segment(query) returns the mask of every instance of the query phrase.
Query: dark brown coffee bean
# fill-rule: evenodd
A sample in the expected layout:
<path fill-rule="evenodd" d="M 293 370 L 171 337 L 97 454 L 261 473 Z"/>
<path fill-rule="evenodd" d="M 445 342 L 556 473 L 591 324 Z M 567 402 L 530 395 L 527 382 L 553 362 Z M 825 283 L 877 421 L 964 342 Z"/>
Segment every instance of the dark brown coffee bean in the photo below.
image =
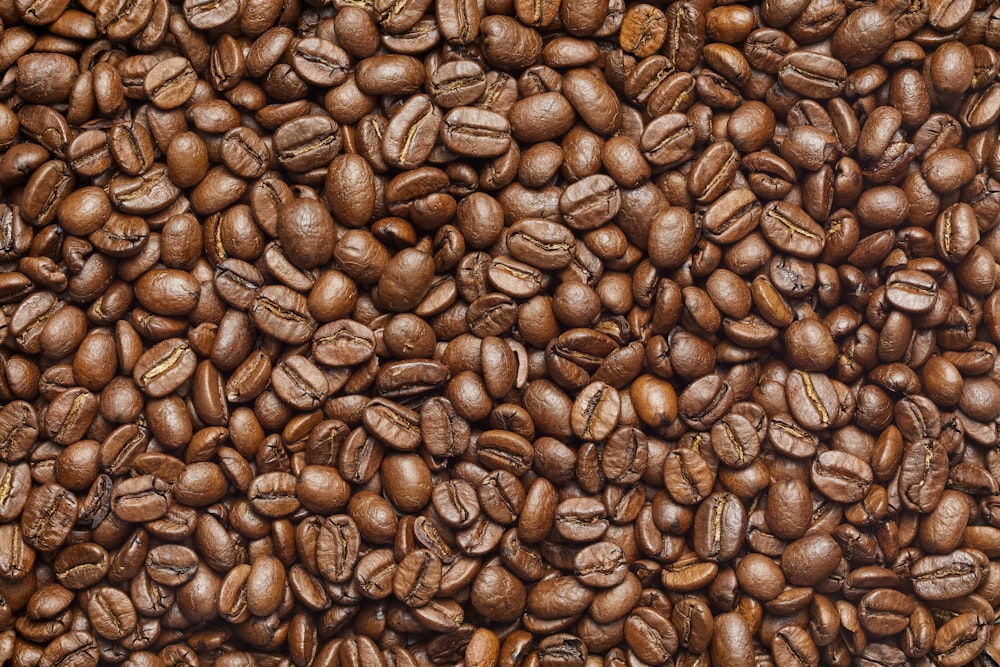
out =
<path fill-rule="evenodd" d="M 510 126 L 506 118 L 496 113 L 472 107 L 459 106 L 451 110 L 443 119 L 442 137 L 447 147 L 460 155 L 468 155 L 474 157 L 493 157 L 501 155 L 508 149 L 510 142 Z"/>
<path fill-rule="evenodd" d="M 809 53 L 804 51 L 798 51 L 786 55 L 779 65 L 778 77 L 781 83 L 790 90 L 805 96 L 820 99 L 828 99 L 838 95 L 846 79 L 846 68 L 844 64 L 832 57 Z"/>
<path fill-rule="evenodd" d="M 826 375 L 815 373 L 807 373 L 803 371 L 790 372 L 786 385 L 786 396 L 793 415 L 797 421 L 810 430 L 825 428 L 839 420 L 841 408 L 839 396 L 835 387 Z"/>
<path fill-rule="evenodd" d="M 947 600 L 966 595 L 965 591 L 971 587 L 977 586 L 984 566 L 982 554 L 976 551 L 959 549 L 947 555 L 932 555 L 923 557 L 915 562 L 911 571 L 914 585 L 914 592 L 923 599 L 934 600 Z"/>
<path fill-rule="evenodd" d="M 678 413 L 682 419 L 699 429 L 708 430 L 714 422 L 728 411 L 735 399 L 729 386 L 721 376 L 713 374 L 704 377 L 694 382 L 685 389 L 678 398 Z"/>
<path fill-rule="evenodd" d="M 365 597 L 372 599 L 383 599 L 392 594 L 396 564 L 390 549 L 378 549 L 370 552 L 360 559 L 355 569 L 355 579 L 360 586 Z M 320 593 L 321 589 L 316 592 Z"/>
<path fill-rule="evenodd" d="M 986 626 L 982 617 L 974 613 L 967 612 L 959 615 L 948 621 L 939 628 L 935 636 L 934 645 L 934 650 L 938 660 L 944 665 L 952 666 L 961 664 L 981 652 L 988 638 Z"/>
<path fill-rule="evenodd" d="M 96 667 L 99 659 L 98 645 L 92 634 L 82 631 L 70 631 L 55 638 L 40 654 L 38 664 L 47 667 L 63 664 L 79 665 L 83 667 Z"/>
<path fill-rule="evenodd" d="M 310 361 L 304 357 L 297 355 L 293 355 L 275 367 L 271 373 L 271 381 L 275 392 L 280 398 L 293 407 L 302 410 L 315 409 L 324 401 L 330 391 L 326 376 Z"/>
<path fill-rule="evenodd" d="M 383 156 L 388 163 L 398 168 L 412 168 L 420 165 L 430 153 L 442 122 L 442 114 L 427 95 L 414 95 L 408 99 L 404 105 L 392 119 L 385 131 L 382 149 Z"/>
<path fill-rule="evenodd" d="M 810 258 L 819 256 L 823 252 L 825 237 L 823 229 L 804 211 L 798 207 L 781 201 L 768 203 L 764 208 L 760 224 L 765 237 L 780 251 L 802 257 Z"/>
<path fill-rule="evenodd" d="M 608 523 L 606 516 L 606 511 L 602 503 L 592 498 L 578 498 L 564 501 L 556 508 L 555 525 L 556 530 L 566 539 L 577 542 L 587 542 L 600 539 L 607 531 Z"/>
<path fill-rule="evenodd" d="M 309 314 L 305 297 L 282 285 L 266 285 L 259 292 L 250 310 L 251 319 L 260 330 L 283 341 L 295 344 L 303 343 L 311 338 L 316 323 Z"/>
<path fill-rule="evenodd" d="M 64 391 L 54 398 L 49 408 L 46 412 L 42 427 L 45 434 L 59 444 L 67 445 L 80 440 L 96 416 L 97 408 L 96 397 L 88 390 L 79 387 Z"/>
<path fill-rule="evenodd" d="M 913 598 L 893 589 L 875 589 L 863 597 L 859 603 L 858 616 L 863 627 L 874 635 L 884 636 L 895 634 L 905 629 L 908 624 L 916 602 Z"/>
<path fill-rule="evenodd" d="M 938 291 L 938 285 L 932 277 L 921 271 L 902 271 L 893 273 L 887 280 L 886 287 L 886 297 L 893 306 L 910 313 L 921 313 L 926 312 L 932 308 L 936 299 Z"/>
<path fill-rule="evenodd" d="M 563 618 L 582 612 L 594 597 L 593 590 L 582 585 L 572 576 L 559 576 L 543 580 L 534 586 L 529 593 L 527 599 L 527 607 L 530 612 L 540 618 L 545 619 Z"/>
<path fill-rule="evenodd" d="M 559 92 L 546 92 L 517 101 L 512 107 L 508 116 L 511 126 L 512 136 L 519 141 L 538 142 L 556 138 L 566 133 L 574 123 L 575 113 L 569 101 Z"/>
<path fill-rule="evenodd" d="M 298 509 L 300 502 L 295 496 L 296 478 L 289 473 L 281 472 L 268 472 L 259 475 L 253 479 L 247 494 L 251 507 L 258 513 L 266 517 L 282 517 L 293 513 Z"/>
<path fill-rule="evenodd" d="M 812 500 L 809 494 L 809 487 L 800 480 L 786 480 L 770 486 L 765 514 L 769 527 L 776 536 L 782 539 L 796 539 L 802 536 L 807 530 L 812 519 Z"/>
<path fill-rule="evenodd" d="M 501 622 L 506 622 L 518 617 L 524 612 L 527 600 L 527 593 L 524 583 L 507 569 L 500 566 L 484 567 L 478 574 L 472 583 L 472 603 L 478 612 L 487 618 Z"/>

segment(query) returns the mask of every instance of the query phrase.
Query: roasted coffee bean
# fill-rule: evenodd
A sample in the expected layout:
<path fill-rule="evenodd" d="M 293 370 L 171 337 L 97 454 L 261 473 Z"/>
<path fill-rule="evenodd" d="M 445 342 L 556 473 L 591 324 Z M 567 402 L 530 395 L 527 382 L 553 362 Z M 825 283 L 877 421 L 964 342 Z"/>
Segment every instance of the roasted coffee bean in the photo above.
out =
<path fill-rule="evenodd" d="M 289 170 L 296 172 L 306 172 L 326 164 L 340 151 L 342 140 L 340 129 L 337 123 L 329 117 L 319 114 L 302 116 L 283 123 L 274 131 L 273 148 L 278 163 Z"/>
<path fill-rule="evenodd" d="M 746 512 L 741 502 L 732 494 L 723 493 L 710 496 L 700 504 L 695 517 L 693 541 L 696 550 L 700 557 L 713 561 L 725 561 L 731 559 L 742 545 L 747 519 Z"/>
<path fill-rule="evenodd" d="M 958 665 L 968 660 L 982 651 L 988 638 L 987 624 L 981 616 L 967 612 L 953 618 L 940 627 L 935 635 L 934 646 L 935 655 L 942 665 Z"/>
<path fill-rule="evenodd" d="M 105 639 L 120 640 L 135 630 L 138 619 L 135 608 L 128 596 L 120 590 L 110 587 L 102 587 L 91 592 L 87 607 L 87 612 L 95 631 Z"/>
<path fill-rule="evenodd" d="M 410 553 L 399 563 L 393 582 L 393 592 L 398 599 L 409 607 L 420 607 L 426 605 L 435 594 L 440 584 L 441 572 L 441 560 L 428 550 L 419 549 Z"/>
<path fill-rule="evenodd" d="M 932 600 L 948 600 L 966 595 L 966 590 L 974 589 L 978 584 L 985 566 L 983 555 L 977 551 L 959 549 L 947 555 L 934 555 L 926 556 L 916 561 L 911 569 L 911 574 L 913 578 L 914 592 L 923 599 Z"/>
<path fill-rule="evenodd" d="M 829 99 L 838 95 L 847 78 L 847 72 L 844 63 L 830 56 L 824 56 L 803 51 L 798 51 L 786 55 L 779 64 L 778 75 L 780 83 L 793 92 L 818 99 Z"/>
<path fill-rule="evenodd" d="M 825 237 L 824 230 L 804 211 L 796 206 L 781 201 L 769 203 L 764 207 L 760 222 L 761 230 L 766 237 L 779 251 L 807 258 L 817 257 L 823 252 Z"/>
<path fill-rule="evenodd" d="M 506 152 L 510 144 L 510 125 L 506 118 L 496 113 L 472 107 L 459 106 L 451 110 L 443 119 L 442 138 L 448 148 L 460 155 L 468 155 L 474 157 L 496 157 Z"/>
<path fill-rule="evenodd" d="M 574 573 L 581 582 L 587 585 L 604 588 L 618 585 L 625 578 L 627 571 L 626 559 L 620 547 L 608 542 L 598 542 L 581 550 L 574 559 Z"/>
<path fill-rule="evenodd" d="M 115 516 L 124 521 L 142 522 L 155 520 L 163 516 L 169 510 L 169 486 L 162 480 L 152 475 L 144 475 L 129 479 L 115 485 L 110 501 L 111 509 Z"/>
<path fill-rule="evenodd" d="M 50 483 L 35 488 L 28 496 L 21 514 L 20 528 L 24 543 L 40 551 L 51 552 L 59 548 L 67 539 L 78 514 L 78 502 L 73 494 L 57 484 Z M 16 551 L 22 549 L 25 545 L 15 545 Z"/>
<path fill-rule="evenodd" d="M 859 501 L 866 495 L 873 476 L 871 468 L 860 458 L 850 453 L 832 450 L 819 454 L 816 458 L 811 471 L 811 480 L 818 490 L 834 501 L 846 503 Z"/>
<path fill-rule="evenodd" d="M 841 419 L 841 403 L 836 388 L 826 375 L 797 370 L 790 373 L 786 385 L 786 396 L 794 418 L 809 430 L 827 428 Z"/>
<path fill-rule="evenodd" d="M 902 498 L 907 505 L 923 512 L 928 512 L 936 506 L 944 491 L 944 484 L 947 476 L 945 460 L 947 455 L 942 445 L 934 440 L 922 439 L 918 441 L 907 443 L 903 452 L 900 467 L 900 490 Z M 921 462 L 917 466 L 917 456 Z"/>

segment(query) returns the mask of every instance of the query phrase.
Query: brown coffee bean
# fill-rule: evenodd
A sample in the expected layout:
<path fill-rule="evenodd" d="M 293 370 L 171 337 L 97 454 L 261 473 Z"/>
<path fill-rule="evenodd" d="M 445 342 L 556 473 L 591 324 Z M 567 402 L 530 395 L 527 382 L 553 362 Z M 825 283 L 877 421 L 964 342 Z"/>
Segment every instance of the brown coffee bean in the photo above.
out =
<path fill-rule="evenodd" d="M 812 501 L 807 484 L 801 480 L 791 479 L 772 484 L 769 488 L 765 515 L 767 523 L 774 535 L 782 539 L 794 540 L 802 537 L 806 532 L 812 519 Z"/>
<path fill-rule="evenodd" d="M 617 585 L 625 578 L 627 570 L 624 554 L 619 546 L 607 542 L 598 542 L 581 550 L 574 559 L 574 573 L 581 583 L 595 587 L 606 588 Z"/>
<path fill-rule="evenodd" d="M 266 517 L 278 517 L 290 515 L 299 507 L 300 502 L 295 496 L 294 491 L 296 482 L 295 477 L 288 473 L 280 472 L 268 472 L 259 475 L 253 479 L 247 494 L 251 507 L 258 513 Z"/>
<path fill-rule="evenodd" d="M 631 649 L 642 660 L 653 663 L 661 663 L 667 661 L 676 651 L 678 647 L 678 640 L 677 633 L 666 614 L 655 608 L 640 606 L 633 610 L 632 614 L 626 619 L 624 632 L 626 641 Z"/>
<path fill-rule="evenodd" d="M 872 469 L 861 459 L 849 453 L 831 450 L 820 454 L 815 460 L 811 472 L 811 481 L 826 496 L 837 502 L 856 502 L 866 495 L 872 479 Z"/>
<path fill-rule="evenodd" d="M 441 571 L 441 561 L 430 551 L 419 549 L 408 554 L 398 565 L 394 579 L 393 591 L 397 598 L 409 607 L 421 607 L 428 603 L 437 591 L 440 583 Z"/>
<path fill-rule="evenodd" d="M 705 559 L 718 562 L 728 560 L 737 552 L 742 545 L 747 519 L 746 512 L 738 498 L 730 493 L 721 493 L 710 496 L 701 502 L 695 517 L 694 530 L 694 545 L 699 556 Z"/>
<path fill-rule="evenodd" d="M 904 501 L 909 505 L 921 511 L 929 511 L 936 506 L 944 491 L 944 482 L 947 474 L 944 459 L 947 455 L 942 445 L 932 440 L 927 439 L 905 444 L 900 469 L 900 488 Z M 917 466 L 917 457 L 921 458 L 921 464 Z"/>
<path fill-rule="evenodd" d="M 982 555 L 976 551 L 959 549 L 947 555 L 928 555 L 916 561 L 911 570 L 914 586 L 914 592 L 923 599 L 934 600 L 946 600 L 966 595 L 965 590 L 977 586 L 984 566 Z"/>
<path fill-rule="evenodd" d="M 67 539 L 78 514 L 78 502 L 73 494 L 57 484 L 50 483 L 33 489 L 28 496 L 21 514 L 20 529 L 25 543 L 40 551 L 51 552 L 59 548 Z"/>
<path fill-rule="evenodd" d="M 508 117 L 511 126 L 512 136 L 519 141 L 538 142 L 556 138 L 566 133 L 574 123 L 575 113 L 569 101 L 559 92 L 546 92 L 517 101 L 510 110 Z"/>
<path fill-rule="evenodd" d="M 940 627 L 935 635 L 934 646 L 935 655 L 943 665 L 958 665 L 980 653 L 988 638 L 987 634 L 986 625 L 981 617 L 974 613 L 966 612 L 953 618 Z"/>
<path fill-rule="evenodd" d="M 155 520 L 163 516 L 169 508 L 168 487 L 166 483 L 152 475 L 144 475 L 123 481 L 115 486 L 110 500 L 112 512 L 123 521 L 142 522 Z"/>
<path fill-rule="evenodd" d="M 827 535 L 809 535 L 792 542 L 781 556 L 781 568 L 790 584 L 803 586 L 814 585 L 828 576 L 835 570 L 842 556 L 840 548 L 835 540 Z"/>
<path fill-rule="evenodd" d="M 811 430 L 825 428 L 840 419 L 840 401 L 836 388 L 826 375 L 815 373 L 807 373 L 803 371 L 790 372 L 786 385 L 786 396 L 793 415 L 802 425 Z"/>

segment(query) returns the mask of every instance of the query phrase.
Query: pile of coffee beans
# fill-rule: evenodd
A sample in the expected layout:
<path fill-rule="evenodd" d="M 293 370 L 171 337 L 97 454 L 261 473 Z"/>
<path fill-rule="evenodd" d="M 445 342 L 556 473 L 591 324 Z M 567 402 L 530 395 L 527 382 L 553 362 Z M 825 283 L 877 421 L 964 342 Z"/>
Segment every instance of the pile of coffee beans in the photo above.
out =
<path fill-rule="evenodd" d="M 1000 665 L 1000 129 L 1000 0 L 681 0 L 653 3 L 616 0 L 3 0 L 0 14 L 0 665 L 14 667 L 353 667 L 927 666 Z"/>

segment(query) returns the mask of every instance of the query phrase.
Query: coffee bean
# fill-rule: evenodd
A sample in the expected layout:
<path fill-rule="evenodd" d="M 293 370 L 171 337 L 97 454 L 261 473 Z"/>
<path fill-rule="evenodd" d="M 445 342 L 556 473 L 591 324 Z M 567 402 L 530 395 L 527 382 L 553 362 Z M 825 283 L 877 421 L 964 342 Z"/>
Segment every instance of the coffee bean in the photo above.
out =
<path fill-rule="evenodd" d="M 795 585 L 814 585 L 831 574 L 836 568 L 842 556 L 840 548 L 832 538 L 826 535 L 811 535 L 799 539 L 791 543 L 781 556 L 781 568 L 789 582 Z"/>
<path fill-rule="evenodd" d="M 54 551 L 66 541 L 78 514 L 78 502 L 73 494 L 57 484 L 51 483 L 37 487 L 29 494 L 23 508 L 20 523 L 24 542 L 37 550 L 48 552 Z M 23 548 L 18 544 L 17 551 Z"/>
<path fill-rule="evenodd" d="M 742 544 L 747 519 L 745 509 L 734 495 L 725 493 L 711 495 L 701 502 L 695 517 L 694 530 L 694 545 L 699 556 L 707 560 L 718 561 L 729 560 L 739 549 Z"/>
<path fill-rule="evenodd" d="M 984 563 L 982 555 L 978 552 L 971 550 L 957 550 L 947 555 L 939 555 L 925 556 L 914 563 L 911 572 L 914 582 L 914 592 L 923 599 L 934 600 L 945 600 L 966 595 L 965 590 L 978 585 Z"/>
<path fill-rule="evenodd" d="M 430 551 L 418 549 L 408 554 L 398 565 L 393 584 L 393 591 L 397 598 L 409 607 L 420 607 L 426 605 L 437 591 L 440 583 L 441 571 L 441 561 Z"/>
<path fill-rule="evenodd" d="M 934 647 L 935 654 L 944 665 L 957 665 L 982 651 L 987 639 L 987 633 L 982 618 L 976 614 L 967 612 L 959 615 L 947 622 L 939 628 L 935 636 Z"/>
<path fill-rule="evenodd" d="M 166 483 L 152 475 L 143 475 L 116 484 L 110 500 L 112 512 L 123 521 L 145 522 L 161 518 L 168 510 L 169 506 L 168 487 Z"/>
<path fill-rule="evenodd" d="M 574 573 L 581 582 L 587 585 L 603 588 L 607 588 L 618 584 L 625 578 L 627 570 L 624 554 L 618 546 L 608 542 L 599 542 L 582 549 L 574 559 Z"/>
<path fill-rule="evenodd" d="M 148 395 L 152 397 L 166 396 L 190 378 L 194 370 L 194 354 L 186 341 L 174 338 L 162 341 L 140 357 L 133 372 L 133 376 L 138 386 Z"/>
<path fill-rule="evenodd" d="M 811 478 L 812 482 L 824 495 L 838 502 L 856 502 L 866 495 L 872 478 L 871 468 L 860 458 L 849 453 L 832 450 L 819 454 L 812 467 Z"/>

